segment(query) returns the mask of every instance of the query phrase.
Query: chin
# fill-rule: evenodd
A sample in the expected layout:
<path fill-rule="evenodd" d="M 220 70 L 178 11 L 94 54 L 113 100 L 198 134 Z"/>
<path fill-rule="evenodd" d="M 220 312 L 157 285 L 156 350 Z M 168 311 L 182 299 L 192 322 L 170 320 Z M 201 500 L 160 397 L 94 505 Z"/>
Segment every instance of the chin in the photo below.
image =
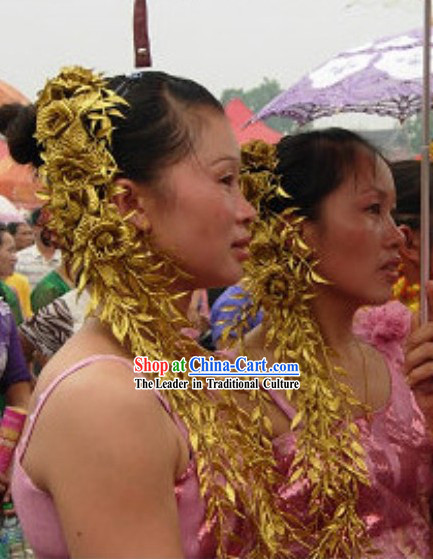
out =
<path fill-rule="evenodd" d="M 240 275 L 232 276 L 231 278 L 227 276 L 224 278 L 218 279 L 214 279 L 214 281 L 208 283 L 206 287 L 209 288 L 218 288 L 229 287 L 235 285 L 241 279 L 242 275 L 241 273 Z"/>
<path fill-rule="evenodd" d="M 242 278 L 243 274 L 242 272 L 238 273 L 228 274 L 219 275 L 197 276 L 191 282 L 189 289 L 201 289 L 220 288 L 227 287 L 231 286 L 235 284 Z"/>
<path fill-rule="evenodd" d="M 371 295 L 368 299 L 364 304 L 367 305 L 371 305 L 378 306 L 382 305 L 386 303 L 392 299 L 392 291 L 391 287 L 389 288 L 380 290 L 373 293 Z"/>
<path fill-rule="evenodd" d="M 207 287 L 214 288 L 228 287 L 234 285 L 240 281 L 244 274 L 243 268 L 240 263 L 236 262 L 235 264 L 231 263 L 225 266 L 220 266 L 218 274 L 209 274 L 207 278 Z"/>

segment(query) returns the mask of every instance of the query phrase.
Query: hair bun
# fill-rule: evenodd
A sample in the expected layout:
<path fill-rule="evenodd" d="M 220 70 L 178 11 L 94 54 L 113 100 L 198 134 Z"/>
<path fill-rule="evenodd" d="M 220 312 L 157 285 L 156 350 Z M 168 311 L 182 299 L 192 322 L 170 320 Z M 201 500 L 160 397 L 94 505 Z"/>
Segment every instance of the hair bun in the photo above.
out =
<path fill-rule="evenodd" d="M 22 105 L 17 103 L 4 105 L 0 107 L 0 131 L 7 139 L 10 153 L 14 160 L 21 164 L 25 164 L 30 163 L 37 167 L 42 163 L 39 153 L 38 147 L 34 135 L 36 128 L 36 111 L 34 105 Z"/>

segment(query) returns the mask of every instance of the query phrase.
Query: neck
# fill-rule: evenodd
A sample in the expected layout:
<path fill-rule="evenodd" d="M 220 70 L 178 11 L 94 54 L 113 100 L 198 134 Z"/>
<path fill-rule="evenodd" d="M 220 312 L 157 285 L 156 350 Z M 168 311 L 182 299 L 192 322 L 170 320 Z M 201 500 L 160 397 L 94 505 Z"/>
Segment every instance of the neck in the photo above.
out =
<path fill-rule="evenodd" d="M 313 314 L 319 325 L 325 342 L 336 351 L 353 343 L 354 336 L 352 330 L 352 325 L 353 317 L 360 304 L 354 301 L 353 298 L 347 298 L 336 292 L 333 286 L 320 286 L 318 296 L 312 300 L 312 306 Z"/>
<path fill-rule="evenodd" d="M 178 277 L 170 287 L 170 293 L 174 295 L 182 293 L 182 295 L 177 298 L 174 303 L 177 310 L 185 316 L 187 316 L 193 295 L 198 288 L 191 286 L 191 282 L 183 278 Z"/>

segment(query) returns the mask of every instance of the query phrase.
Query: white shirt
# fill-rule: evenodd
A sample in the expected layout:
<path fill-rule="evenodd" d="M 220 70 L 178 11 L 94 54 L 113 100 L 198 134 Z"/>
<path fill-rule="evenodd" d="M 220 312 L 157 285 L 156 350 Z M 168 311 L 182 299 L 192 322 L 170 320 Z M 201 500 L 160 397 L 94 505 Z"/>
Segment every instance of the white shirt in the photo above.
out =
<path fill-rule="evenodd" d="M 28 279 L 32 290 L 38 282 L 46 275 L 57 268 L 61 263 L 61 254 L 60 250 L 56 250 L 51 258 L 48 260 L 41 254 L 36 244 L 34 244 L 17 253 L 17 262 L 15 271 L 26 276 Z"/>

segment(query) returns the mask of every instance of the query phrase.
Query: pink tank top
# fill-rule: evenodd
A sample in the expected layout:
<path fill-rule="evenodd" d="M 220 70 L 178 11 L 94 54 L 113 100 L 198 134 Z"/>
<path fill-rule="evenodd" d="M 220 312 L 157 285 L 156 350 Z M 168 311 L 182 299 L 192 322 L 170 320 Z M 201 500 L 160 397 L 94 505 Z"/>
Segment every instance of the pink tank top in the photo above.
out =
<path fill-rule="evenodd" d="M 23 468 L 21 463 L 38 417 L 51 393 L 64 379 L 84 367 L 96 361 L 107 360 L 117 361 L 130 370 L 132 366 L 130 361 L 114 355 L 95 355 L 77 363 L 57 377 L 39 396 L 35 409 L 29 416 L 25 430 L 17 447 L 11 485 L 15 507 L 28 542 L 38 557 L 45 559 L 64 559 L 69 557 L 67 547 L 57 512 L 50 495 L 36 487 Z M 196 477 L 194 462 L 192 458 L 186 470 L 176 482 L 174 489 L 177 501 L 184 556 L 190 558 L 208 558 L 214 555 L 214 543 L 209 531 L 202 526 L 206 507 L 200 497 L 198 481 Z M 156 396 L 182 432 L 187 437 L 185 427 L 176 415 L 170 412 L 168 405 L 159 393 L 155 391 Z"/>
<path fill-rule="evenodd" d="M 402 357 L 401 344 L 407 333 L 410 317 L 406 311 L 392 303 L 366 313 L 358 322 L 355 329 L 359 336 L 383 353 L 389 369 L 391 380 L 391 392 L 388 404 L 371 415 L 369 419 L 361 418 L 356 420 L 361 432 L 361 441 L 366 451 L 366 459 L 371 486 L 359 488 L 358 512 L 365 522 L 374 548 L 378 550 L 377 559 L 403 559 L 407 557 L 427 558 L 432 556 L 430 545 L 432 532 L 429 506 L 433 493 L 433 447 L 426 433 L 425 421 L 401 373 Z M 35 421 L 48 396 L 63 378 L 96 359 L 116 359 L 130 367 L 130 363 L 115 356 L 98 356 L 80 363 L 64 373 L 41 395 L 18 448 L 12 486 L 14 501 L 27 538 L 38 556 L 48 559 L 68 558 L 68 553 L 58 517 L 51 497 L 35 487 L 22 467 L 21 462 Z M 175 486 L 184 556 L 189 559 L 201 559 L 215 557 L 215 547 L 210 528 L 205 522 L 205 505 L 200 496 L 195 464 L 193 458 L 186 471 Z M 302 480 L 276 488 L 276 493 L 287 509 L 301 520 L 305 517 L 309 493 L 308 480 Z M 289 473 L 296 450 L 294 435 L 288 432 L 274 439 L 273 446 L 278 468 Z M 229 552 L 238 557 L 247 557 L 255 536 L 240 524 L 237 516 L 233 514 L 230 524 L 241 542 L 240 547 Z M 291 419 L 295 413 L 281 393 L 269 391 L 277 406 Z M 306 558 L 309 553 L 289 540 L 286 544 L 296 559 Z M 186 436 L 185 428 L 175 414 L 170 415 Z M 163 406 L 170 412 L 162 397 L 157 394 Z"/>

